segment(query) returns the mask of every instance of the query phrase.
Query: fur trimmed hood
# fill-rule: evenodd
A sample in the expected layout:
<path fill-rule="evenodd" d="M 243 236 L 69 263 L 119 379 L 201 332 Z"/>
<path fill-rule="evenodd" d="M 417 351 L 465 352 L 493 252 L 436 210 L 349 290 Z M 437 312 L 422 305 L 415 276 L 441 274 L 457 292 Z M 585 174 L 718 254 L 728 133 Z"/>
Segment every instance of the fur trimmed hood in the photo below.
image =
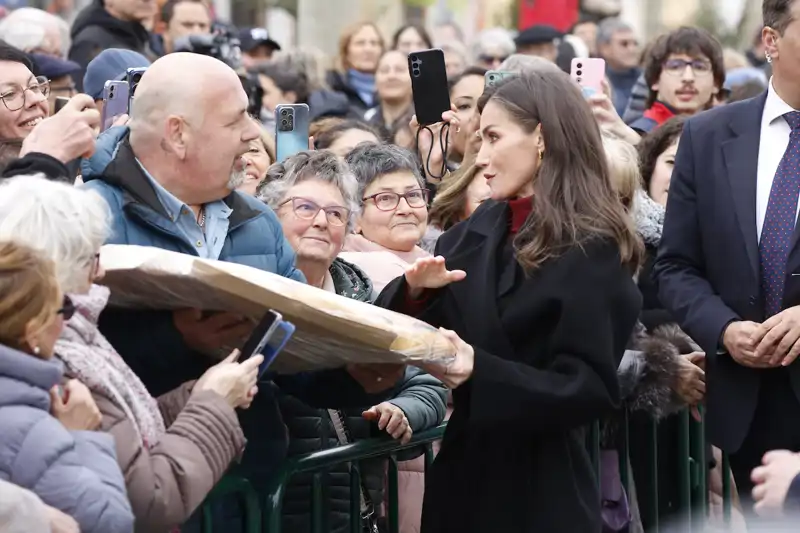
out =
<path fill-rule="evenodd" d="M 685 407 L 673 389 L 673 385 L 679 377 L 681 358 L 690 353 L 701 350 L 696 343 L 675 324 L 658 327 L 650 334 L 646 334 L 643 327 L 639 326 L 632 339 L 633 349 L 626 351 L 618 370 L 618 377 L 622 395 L 628 409 L 635 411 L 645 411 L 656 419 L 665 417 Z"/>
<path fill-rule="evenodd" d="M 634 199 L 634 204 L 632 215 L 638 232 L 646 245 L 657 247 L 660 243 L 665 215 L 665 208 L 651 199 L 647 193 L 643 190 L 638 190 Z"/>

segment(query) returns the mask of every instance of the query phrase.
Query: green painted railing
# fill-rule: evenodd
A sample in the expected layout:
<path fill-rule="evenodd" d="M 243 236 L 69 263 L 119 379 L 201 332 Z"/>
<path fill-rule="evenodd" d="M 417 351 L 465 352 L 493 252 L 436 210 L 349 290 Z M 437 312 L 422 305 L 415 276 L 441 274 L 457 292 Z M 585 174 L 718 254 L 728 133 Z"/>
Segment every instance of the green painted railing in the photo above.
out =
<path fill-rule="evenodd" d="M 360 503 L 359 499 L 360 477 L 358 462 L 368 459 L 384 457 L 388 457 L 388 504 L 387 515 L 390 533 L 398 533 L 397 453 L 401 451 L 422 448 L 424 451 L 426 471 L 434 459 L 432 444 L 443 437 L 446 423 L 436 428 L 416 434 L 408 444 L 400 444 L 390 439 L 370 439 L 289 459 L 272 480 L 264 507 L 265 533 L 281 533 L 281 510 L 286 487 L 291 476 L 303 472 L 313 472 L 312 497 L 312 533 L 322 533 L 322 484 L 321 473 L 334 466 L 344 463 L 351 463 L 350 489 L 351 499 L 350 505 L 351 529 L 352 533 L 361 533 L 362 529 L 359 518 L 352 519 L 360 516 Z"/>
<path fill-rule="evenodd" d="M 323 530 L 323 474 L 335 466 L 347 463 L 351 465 L 350 488 L 350 524 L 352 533 L 361 533 L 360 508 L 360 462 L 369 459 L 386 458 L 388 463 L 387 518 L 390 533 L 398 533 L 397 453 L 402 451 L 423 448 L 426 470 L 434 460 L 433 443 L 443 437 L 446 423 L 438 427 L 418 434 L 407 444 L 400 444 L 390 439 L 371 439 L 288 459 L 271 481 L 265 496 L 260 499 L 246 481 L 238 478 L 226 478 L 215 489 L 208 499 L 236 496 L 243 505 L 245 512 L 244 528 L 245 533 L 281 533 L 283 500 L 289 480 L 298 473 L 312 473 L 311 508 L 311 533 L 328 533 Z M 648 498 L 637 497 L 638 507 L 652 519 L 646 528 L 647 533 L 658 533 L 663 524 L 659 511 L 658 454 L 677 454 L 679 468 L 677 473 L 678 491 L 677 509 L 670 517 L 671 530 L 689 533 L 698 533 L 704 530 L 708 514 L 709 461 L 704 433 L 704 421 L 697 422 L 685 411 L 677 415 L 677 442 L 669 443 L 667 449 L 658 449 L 659 425 L 653 421 L 647 424 L 644 437 L 647 471 L 636 474 L 637 488 L 647 487 Z M 628 414 L 624 412 L 617 447 L 620 457 L 620 475 L 630 496 L 629 439 Z M 723 516 L 727 525 L 731 519 L 731 488 L 728 458 L 723 454 L 722 463 Z M 599 481 L 600 477 L 600 432 L 598 424 L 593 424 L 587 434 L 587 447 Z M 210 505 L 203 508 L 203 533 L 212 533 Z"/>

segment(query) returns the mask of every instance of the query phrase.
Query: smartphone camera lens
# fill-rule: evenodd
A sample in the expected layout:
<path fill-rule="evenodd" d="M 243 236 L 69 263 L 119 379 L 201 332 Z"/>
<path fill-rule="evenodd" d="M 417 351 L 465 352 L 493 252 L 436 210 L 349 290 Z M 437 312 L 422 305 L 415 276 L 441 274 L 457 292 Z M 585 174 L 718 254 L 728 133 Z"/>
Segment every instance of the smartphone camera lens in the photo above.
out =
<path fill-rule="evenodd" d="M 414 68 L 413 70 L 413 74 L 416 78 L 417 77 L 420 75 L 420 70 L 418 68 Z"/>
<path fill-rule="evenodd" d="M 578 69 L 582 69 L 582 63 L 577 63 L 577 65 L 576 65 Z"/>
<path fill-rule="evenodd" d="M 281 111 L 281 115 L 284 116 L 288 115 L 288 110 L 286 109 L 282 109 Z"/>
<path fill-rule="evenodd" d="M 418 57 L 415 55 L 411 55 L 412 63 L 417 64 L 419 63 Z"/>
<path fill-rule="evenodd" d="M 576 73 L 577 76 L 581 76 L 582 75 L 582 71 L 581 70 L 577 70 Z"/>

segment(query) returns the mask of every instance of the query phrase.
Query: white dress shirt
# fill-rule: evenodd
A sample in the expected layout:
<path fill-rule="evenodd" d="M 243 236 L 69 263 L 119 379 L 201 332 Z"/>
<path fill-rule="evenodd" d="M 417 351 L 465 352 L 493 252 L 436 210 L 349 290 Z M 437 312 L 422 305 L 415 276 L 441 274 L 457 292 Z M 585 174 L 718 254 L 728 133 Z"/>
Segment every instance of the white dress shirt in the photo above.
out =
<path fill-rule="evenodd" d="M 757 234 L 760 241 L 773 181 L 781 160 L 789 144 L 791 129 L 783 116 L 784 115 L 795 110 L 776 93 L 771 78 L 767 96 L 762 116 L 758 157 L 756 203 Z M 800 200 L 797 207 L 800 212 Z"/>

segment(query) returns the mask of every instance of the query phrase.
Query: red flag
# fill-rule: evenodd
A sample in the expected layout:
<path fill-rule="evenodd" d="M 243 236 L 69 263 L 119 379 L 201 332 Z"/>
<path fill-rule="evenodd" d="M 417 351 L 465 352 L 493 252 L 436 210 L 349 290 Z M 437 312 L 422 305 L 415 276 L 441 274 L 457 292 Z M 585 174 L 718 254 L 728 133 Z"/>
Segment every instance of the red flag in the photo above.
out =
<path fill-rule="evenodd" d="M 549 25 L 563 32 L 568 31 L 571 26 L 577 21 L 579 16 L 580 0 L 519 0 L 519 22 L 518 29 L 523 30 L 534 25 L 539 24 Z"/>

